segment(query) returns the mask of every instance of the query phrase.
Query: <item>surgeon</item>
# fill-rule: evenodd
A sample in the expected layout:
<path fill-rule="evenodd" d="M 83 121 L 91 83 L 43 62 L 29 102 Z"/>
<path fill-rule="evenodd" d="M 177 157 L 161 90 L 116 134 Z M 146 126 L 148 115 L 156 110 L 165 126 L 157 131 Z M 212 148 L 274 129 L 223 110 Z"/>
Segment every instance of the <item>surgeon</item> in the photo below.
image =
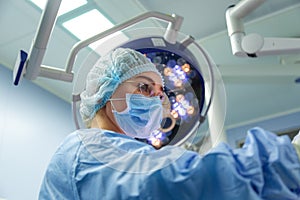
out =
<path fill-rule="evenodd" d="M 148 137 L 151 132 L 159 128 L 164 110 L 165 95 L 163 90 L 164 84 L 162 77 L 154 65 L 142 54 L 134 50 L 123 48 L 118 48 L 99 59 L 98 63 L 92 68 L 87 77 L 85 90 L 81 95 L 82 100 L 80 110 L 82 118 L 88 128 L 75 131 L 64 140 L 54 155 L 46 171 L 39 195 L 40 200 L 46 199 L 89 200 L 107 199 L 111 200 L 134 199 L 147 199 L 214 200 L 295 200 L 300 199 L 300 173 L 299 150 L 300 142 L 299 137 L 294 139 L 295 145 L 291 143 L 287 136 L 278 137 L 274 134 L 259 128 L 249 130 L 244 146 L 239 149 L 232 149 L 227 144 L 222 143 L 203 156 L 195 152 L 186 150 L 180 147 L 168 145 L 158 149 L 139 140 Z"/>

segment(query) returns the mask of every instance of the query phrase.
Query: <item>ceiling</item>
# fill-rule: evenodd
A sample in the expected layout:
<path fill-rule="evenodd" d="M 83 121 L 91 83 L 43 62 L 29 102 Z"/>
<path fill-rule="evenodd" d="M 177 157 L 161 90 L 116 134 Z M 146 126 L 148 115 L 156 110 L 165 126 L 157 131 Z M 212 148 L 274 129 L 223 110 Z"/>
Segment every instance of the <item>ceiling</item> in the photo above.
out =
<path fill-rule="evenodd" d="M 102 11 L 113 23 L 118 24 L 147 11 L 156 11 L 168 14 L 174 13 L 185 17 L 180 32 L 193 36 L 197 42 L 205 48 L 219 68 L 225 85 L 226 95 L 226 127 L 230 128 L 245 124 L 300 111 L 300 84 L 295 84 L 295 79 L 300 78 L 300 53 L 288 55 L 278 55 L 253 58 L 240 58 L 232 55 L 226 28 L 225 12 L 229 5 L 237 4 L 238 0 L 221 1 L 217 0 L 163 0 L 89 0 L 89 5 Z M 22 49 L 28 52 L 36 31 L 41 15 L 41 11 L 27 0 L 12 0 L 8 1 L 0 1 L 0 64 L 8 68 L 13 69 L 18 51 Z M 245 18 L 245 29 L 247 33 L 258 33 L 266 37 L 300 37 L 300 0 L 267 0 L 264 4 Z M 64 68 L 69 53 L 72 47 L 78 40 L 62 27 L 58 22 L 77 14 L 73 12 L 58 19 L 48 44 L 48 48 L 42 63 L 48 65 L 60 68 Z M 69 83 L 45 78 L 38 78 L 35 83 L 66 101 L 71 102 L 73 83 Z M 78 56 L 76 63 L 82 62 L 89 52 L 86 48 Z M 166 26 L 166 23 L 150 21 L 152 23 L 142 24 L 138 26 Z M 74 65 L 74 74 L 78 71 L 78 64 Z"/>

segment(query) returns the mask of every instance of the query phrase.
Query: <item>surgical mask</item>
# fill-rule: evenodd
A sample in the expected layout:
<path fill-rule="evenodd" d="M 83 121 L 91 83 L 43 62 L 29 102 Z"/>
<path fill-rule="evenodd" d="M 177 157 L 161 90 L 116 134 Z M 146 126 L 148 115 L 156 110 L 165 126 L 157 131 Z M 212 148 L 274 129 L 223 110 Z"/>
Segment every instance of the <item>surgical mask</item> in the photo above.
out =
<path fill-rule="evenodd" d="M 139 94 L 126 94 L 126 101 L 127 107 L 124 111 L 118 112 L 115 108 L 112 102 L 113 109 L 112 111 L 117 122 L 120 127 L 125 133 L 127 135 L 136 138 L 145 138 L 149 137 L 152 132 L 160 128 L 160 124 L 162 120 L 162 116 L 163 112 L 162 103 L 158 96 L 151 97 L 147 97 L 143 95 Z M 112 100 L 122 100 L 120 99 L 109 99 Z"/>

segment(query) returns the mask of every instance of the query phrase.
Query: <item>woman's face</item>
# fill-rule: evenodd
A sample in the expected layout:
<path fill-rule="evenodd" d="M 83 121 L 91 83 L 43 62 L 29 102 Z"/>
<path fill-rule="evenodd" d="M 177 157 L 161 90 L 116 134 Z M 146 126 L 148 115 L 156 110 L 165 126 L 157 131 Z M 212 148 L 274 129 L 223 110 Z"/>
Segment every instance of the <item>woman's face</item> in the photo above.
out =
<path fill-rule="evenodd" d="M 125 98 L 127 93 L 132 94 L 141 94 L 148 97 L 153 96 L 161 96 L 163 99 L 163 84 L 160 76 L 157 74 L 153 72 L 144 72 L 124 82 L 118 87 L 110 99 L 113 99 L 109 102 L 113 104 L 112 110 L 113 109 L 119 112 L 120 112 L 126 109 L 127 107 Z M 120 100 L 113 100 L 114 99 L 122 99 Z"/>
<path fill-rule="evenodd" d="M 153 72 L 146 72 L 139 74 L 136 76 L 131 78 L 119 85 L 119 86 L 116 90 L 111 97 L 111 100 L 107 102 L 105 109 L 106 109 L 106 114 L 114 124 L 114 126 L 117 126 L 120 131 L 121 131 L 113 115 L 112 110 L 115 110 L 119 112 L 123 111 L 127 108 L 126 101 L 126 95 L 127 93 L 132 94 L 141 94 L 147 96 L 160 96 L 163 102 L 164 95 L 162 79 L 161 78 L 157 73 Z"/>

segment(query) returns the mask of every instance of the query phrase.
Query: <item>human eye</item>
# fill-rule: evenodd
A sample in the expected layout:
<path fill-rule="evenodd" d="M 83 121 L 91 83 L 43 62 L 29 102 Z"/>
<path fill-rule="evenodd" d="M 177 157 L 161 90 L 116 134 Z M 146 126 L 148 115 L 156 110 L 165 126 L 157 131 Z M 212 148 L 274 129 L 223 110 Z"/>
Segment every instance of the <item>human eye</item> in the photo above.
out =
<path fill-rule="evenodd" d="M 141 94 L 146 95 L 144 96 L 149 96 L 153 95 L 150 93 L 152 93 L 151 86 L 149 84 L 143 83 L 139 83 L 138 87 Z"/>

